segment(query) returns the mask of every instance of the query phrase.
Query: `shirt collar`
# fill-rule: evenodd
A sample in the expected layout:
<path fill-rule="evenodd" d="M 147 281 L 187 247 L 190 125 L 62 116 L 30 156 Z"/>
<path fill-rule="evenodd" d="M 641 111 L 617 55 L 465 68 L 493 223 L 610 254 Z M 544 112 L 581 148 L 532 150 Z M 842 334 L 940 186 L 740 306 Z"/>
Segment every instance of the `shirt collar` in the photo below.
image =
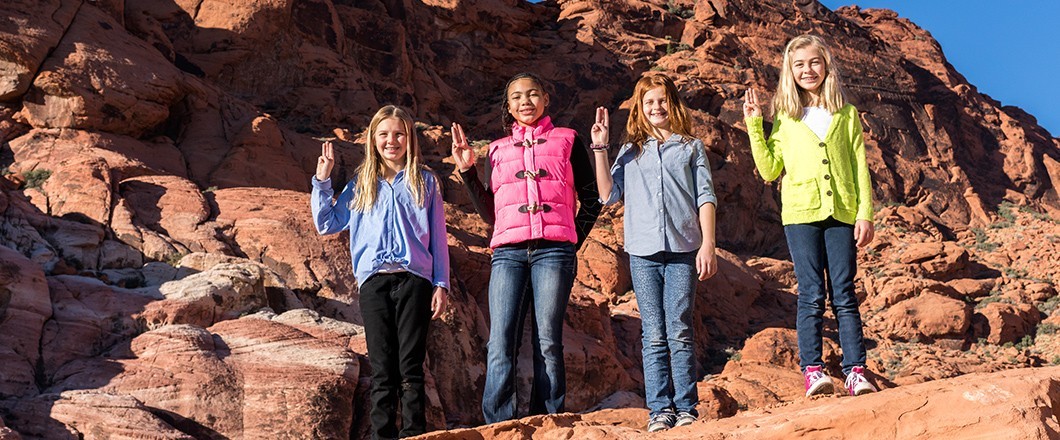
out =
<path fill-rule="evenodd" d="M 393 183 L 397 183 L 399 181 L 403 180 L 405 175 L 405 171 L 407 170 L 407 166 L 406 169 L 401 170 L 397 172 L 394 178 Z M 386 179 L 381 176 L 377 179 L 381 182 L 386 182 Z"/>
<path fill-rule="evenodd" d="M 683 136 L 677 133 L 672 133 L 670 137 L 661 143 L 663 144 L 671 142 L 683 142 Z M 647 140 L 648 142 L 656 145 L 661 144 L 659 140 L 653 136 L 649 135 Z"/>

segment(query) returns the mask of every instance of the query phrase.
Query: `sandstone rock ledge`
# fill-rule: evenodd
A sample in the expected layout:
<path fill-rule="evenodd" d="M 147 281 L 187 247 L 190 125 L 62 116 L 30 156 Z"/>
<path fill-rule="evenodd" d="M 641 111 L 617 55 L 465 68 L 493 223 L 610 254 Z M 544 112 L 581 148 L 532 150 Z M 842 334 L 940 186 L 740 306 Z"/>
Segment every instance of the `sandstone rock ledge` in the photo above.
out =
<path fill-rule="evenodd" d="M 856 398 L 843 396 L 803 399 L 796 402 L 743 412 L 728 418 L 700 421 L 688 426 L 651 434 L 644 431 L 647 409 L 604 410 L 583 414 L 567 414 L 532 417 L 470 429 L 430 433 L 419 438 L 428 440 L 541 438 L 548 439 L 633 439 L 646 438 L 669 439 L 895 439 L 1052 439 L 1060 437 L 1060 367 L 1017 369 L 985 374 L 971 374 L 959 377 L 890 389 Z"/>

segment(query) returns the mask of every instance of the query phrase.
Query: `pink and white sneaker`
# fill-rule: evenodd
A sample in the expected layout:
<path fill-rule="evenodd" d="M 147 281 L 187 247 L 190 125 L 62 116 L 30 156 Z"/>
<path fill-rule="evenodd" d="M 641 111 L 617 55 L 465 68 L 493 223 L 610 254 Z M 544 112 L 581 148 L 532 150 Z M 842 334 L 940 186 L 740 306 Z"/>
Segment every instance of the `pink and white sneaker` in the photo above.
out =
<path fill-rule="evenodd" d="M 845 385 L 850 395 L 855 396 L 878 391 L 875 387 L 865 376 L 865 368 L 862 366 L 855 366 L 845 380 Z"/>
<path fill-rule="evenodd" d="M 822 371 L 822 367 L 818 365 L 814 365 L 806 368 L 804 374 L 806 393 L 807 397 L 815 395 L 830 394 L 834 392 L 834 386 L 832 380 Z"/>

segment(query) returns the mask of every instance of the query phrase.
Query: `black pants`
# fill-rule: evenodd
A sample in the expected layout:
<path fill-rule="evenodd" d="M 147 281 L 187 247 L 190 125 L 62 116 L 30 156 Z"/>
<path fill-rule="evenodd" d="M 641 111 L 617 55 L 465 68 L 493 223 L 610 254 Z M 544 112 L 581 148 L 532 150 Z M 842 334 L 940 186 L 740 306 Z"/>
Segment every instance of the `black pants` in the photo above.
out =
<path fill-rule="evenodd" d="M 430 305 L 433 287 L 430 281 L 407 272 L 381 273 L 372 276 L 360 287 L 360 304 L 364 325 L 369 358 L 372 369 L 371 413 L 372 439 L 386 439 L 419 435 L 426 432 L 424 377 L 423 365 L 426 353 L 427 333 L 431 317 Z M 396 407 L 400 396 L 403 426 L 399 434 L 396 424 Z"/>

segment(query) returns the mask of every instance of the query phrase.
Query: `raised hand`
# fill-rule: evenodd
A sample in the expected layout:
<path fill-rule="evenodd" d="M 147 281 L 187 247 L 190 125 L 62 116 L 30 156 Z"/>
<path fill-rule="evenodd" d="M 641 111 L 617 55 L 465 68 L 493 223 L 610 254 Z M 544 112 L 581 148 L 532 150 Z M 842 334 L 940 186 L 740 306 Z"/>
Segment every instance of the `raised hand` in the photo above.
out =
<path fill-rule="evenodd" d="M 753 88 L 749 88 L 745 94 L 743 106 L 743 111 L 745 119 L 751 117 L 761 117 L 762 113 L 760 101 L 757 93 Z"/>
<path fill-rule="evenodd" d="M 452 140 L 452 156 L 459 171 L 464 172 L 471 168 L 477 161 L 477 155 L 473 148 L 468 144 L 466 137 L 460 124 L 453 123 L 451 128 Z"/>
<path fill-rule="evenodd" d="M 333 145 L 331 141 L 325 141 L 322 146 L 322 151 L 321 155 L 318 159 L 317 167 L 315 175 L 318 181 L 323 181 L 329 179 L 334 165 L 334 160 Z"/>
<path fill-rule="evenodd" d="M 594 145 L 606 145 L 609 141 L 609 114 L 607 109 L 603 107 L 598 107 L 596 111 L 596 118 L 591 130 L 591 140 Z"/>

